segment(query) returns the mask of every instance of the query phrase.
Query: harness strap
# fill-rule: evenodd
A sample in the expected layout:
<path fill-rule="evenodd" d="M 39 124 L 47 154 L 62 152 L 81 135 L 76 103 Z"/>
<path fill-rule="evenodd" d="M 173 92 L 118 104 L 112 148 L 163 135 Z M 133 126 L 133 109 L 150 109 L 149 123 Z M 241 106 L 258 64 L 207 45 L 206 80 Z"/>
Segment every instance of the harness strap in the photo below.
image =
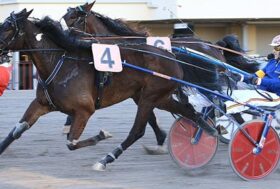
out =
<path fill-rule="evenodd" d="M 60 59 L 56 65 L 54 69 L 50 75 L 46 80 L 47 81 L 42 80 L 40 76 L 38 77 L 38 81 L 41 86 L 43 87 L 44 91 L 44 93 L 49 104 L 53 109 L 56 109 L 56 107 L 51 99 L 47 89 L 47 87 L 53 80 L 61 68 L 63 63 L 64 63 L 65 57 L 65 55 L 63 55 Z"/>
<path fill-rule="evenodd" d="M 247 57 L 247 58 L 254 59 L 250 57 L 245 53 L 239 52 L 235 50 L 230 49 L 228 48 L 213 44 L 201 41 L 171 41 L 172 43 L 179 44 L 202 44 L 219 49 L 230 52 L 234 54 L 235 54 Z M 115 36 L 100 34 L 102 35 L 92 35 L 92 37 L 83 37 L 82 39 L 88 40 L 93 39 L 93 37 L 100 38 L 98 39 L 104 40 L 121 39 L 144 39 L 148 37 L 144 36 L 146 37 L 138 36 Z"/>
<path fill-rule="evenodd" d="M 102 100 L 103 93 L 105 84 L 108 80 L 111 75 L 111 73 L 107 72 L 97 72 L 97 95 L 95 103 L 95 108 L 98 109 L 100 108 Z"/>

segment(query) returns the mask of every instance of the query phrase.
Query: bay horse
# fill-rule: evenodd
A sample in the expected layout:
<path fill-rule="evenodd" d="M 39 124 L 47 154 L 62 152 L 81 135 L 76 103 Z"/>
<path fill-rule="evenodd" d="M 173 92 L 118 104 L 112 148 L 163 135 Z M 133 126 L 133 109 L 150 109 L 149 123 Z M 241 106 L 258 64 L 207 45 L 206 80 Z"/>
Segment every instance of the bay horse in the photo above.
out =
<path fill-rule="evenodd" d="M 91 10 L 95 2 L 91 2 L 74 8 L 68 8 L 67 13 L 62 17 L 68 27 L 72 27 L 90 34 L 97 39 L 106 39 L 106 43 L 145 43 L 145 38 L 149 36 L 148 32 L 137 30 L 128 26 L 126 23 L 118 19 L 112 19 L 108 17 L 92 11 Z M 216 66 L 210 65 L 206 62 L 187 57 L 183 54 L 175 52 L 176 58 L 180 60 L 202 68 L 202 69 L 197 68 L 186 65 L 182 65 L 184 73 L 184 80 L 209 88 L 209 89 L 221 91 L 221 82 L 219 81 L 219 77 Z M 215 48 L 208 42 L 192 37 L 185 37 L 183 38 L 175 38 L 171 39 L 172 45 L 178 47 L 187 47 L 209 55 L 224 62 L 228 59 L 223 55 L 232 55 L 229 53 L 223 54 L 219 49 Z M 163 144 L 166 135 L 164 131 L 160 129 L 156 121 L 155 113 L 152 113 L 149 120 L 149 123 L 152 127 L 155 133 L 159 147 Z M 238 55 L 238 58 L 243 61 L 240 63 L 241 67 L 247 71 L 257 66 L 257 65 L 248 64 L 245 59 L 239 58 L 243 56 Z M 179 97 L 182 102 L 187 103 L 188 101 L 187 97 L 183 94 L 181 86 L 178 90 Z M 230 40 L 229 40 L 223 42 L 224 47 L 228 45 Z M 119 36 L 128 36 L 126 39 Z M 232 57 L 231 62 L 236 61 Z M 233 50 L 240 50 L 236 48 Z M 207 72 L 208 69 L 211 72 Z"/>
<path fill-rule="evenodd" d="M 98 39 L 103 40 L 108 43 L 123 45 L 138 43 L 139 44 L 145 44 L 145 38 L 149 34 L 145 31 L 141 31 L 130 28 L 122 20 L 115 20 L 92 11 L 91 10 L 95 2 L 89 4 L 87 3 L 81 6 L 74 8 L 68 8 L 67 13 L 62 17 L 65 21 L 68 27 L 73 27 L 79 31 L 89 33 Z M 210 65 L 202 61 L 198 62 L 194 59 L 188 58 L 182 53 L 175 53 L 178 60 L 189 63 L 199 68 L 195 68 L 187 65 L 181 65 L 184 72 L 184 80 L 191 82 L 204 87 L 207 87 L 213 90 L 221 90 L 216 66 Z M 153 154 L 158 154 L 167 153 L 166 148 L 162 148 L 166 138 L 166 132 L 159 127 L 155 114 L 152 112 L 149 117 L 148 123 L 150 124 L 155 134 L 157 141 L 157 147 L 150 147 L 144 146 L 148 153 Z M 218 49 L 213 48 L 206 46 L 203 44 L 198 45 L 196 44 L 189 44 L 189 47 L 205 53 L 211 51 L 213 57 L 224 60 L 222 55 Z M 184 93 L 180 86 L 177 91 L 179 98 L 182 103 L 188 103 L 188 97 Z M 63 131 L 68 130 L 71 118 L 69 115 L 68 117 Z M 132 36 L 132 38 L 119 38 L 111 39 L 110 36 Z M 177 44 L 178 47 L 180 44 Z M 137 101 L 135 101 L 136 105 Z"/>
<path fill-rule="evenodd" d="M 28 52 L 38 72 L 40 78 L 36 93 L 36 97 L 29 106 L 21 119 L 0 144 L 0 155 L 15 140 L 19 138 L 24 132 L 32 127 L 39 117 L 53 111 L 59 111 L 72 116 L 73 118 L 69 135 L 67 136 L 68 142 L 67 146 L 71 150 L 86 146 L 89 144 L 89 140 L 78 141 L 90 116 L 96 111 L 95 104 L 97 93 L 95 86 L 95 68 L 88 63 L 92 61 L 91 44 L 97 41 L 87 40 L 80 40 L 74 35 L 70 35 L 69 31 L 64 31 L 59 23 L 54 21 L 47 17 L 45 19 L 32 21 L 27 19 L 33 10 L 29 11 L 23 10 L 16 14 L 12 12 L 10 16 L 8 16 L 0 27 L 0 50 L 11 50 L 13 51 L 25 49 L 33 50 Z M 100 108 L 105 108 L 130 98 L 137 99 L 137 111 L 134 123 L 127 138 L 114 150 L 96 164 L 95 170 L 104 170 L 107 164 L 112 162 L 122 154 L 131 145 L 144 135 L 146 126 L 149 116 L 155 107 L 170 112 L 181 115 L 198 123 L 200 127 L 205 128 L 210 127 L 194 109 L 191 104 L 183 104 L 176 101 L 171 97 L 178 84 L 172 81 L 167 81 L 161 78 L 146 74 L 125 67 L 122 72 L 113 74 L 111 84 L 104 90 L 103 99 Z M 152 52 L 159 56 L 153 55 L 120 47 L 121 58 L 131 64 L 142 67 L 181 79 L 183 78 L 183 72 L 181 68 L 177 63 L 173 61 L 174 55 L 164 50 L 154 47 L 146 45 L 135 45 L 134 47 L 140 50 Z M 41 38 L 37 37 L 42 34 Z"/>
<path fill-rule="evenodd" d="M 67 9 L 67 13 L 62 17 L 65 21 L 68 27 L 73 27 L 91 34 L 96 38 L 100 37 L 103 39 L 116 39 L 114 40 L 109 40 L 113 43 L 119 42 L 125 39 L 117 39 L 118 36 L 128 36 L 127 40 L 134 42 L 132 39 L 139 41 L 142 36 L 142 43 L 145 42 L 145 38 L 149 36 L 148 32 L 139 30 L 129 27 L 126 23 L 119 19 L 113 19 L 95 12 L 91 10 L 95 2 L 94 0 L 92 3 L 86 3 L 83 5 Z M 211 56 L 221 61 L 226 62 L 231 65 L 249 73 L 255 73 L 259 68 L 259 64 L 248 58 L 244 58 L 245 52 L 240 46 L 238 39 L 236 35 L 226 35 L 223 39 L 218 41 L 215 45 L 192 36 L 171 38 L 172 46 L 190 48 Z M 182 54 L 175 52 L 177 59 L 184 61 L 203 68 L 204 69 L 199 69 L 186 65 L 181 65 L 184 72 L 184 80 L 189 81 L 213 90 L 221 91 L 221 87 L 219 87 L 229 83 L 225 82 L 226 77 L 218 75 L 216 66 L 208 65 L 210 64 L 201 60 L 195 60 L 187 57 Z M 178 90 L 179 99 L 184 102 L 188 101 L 187 97 L 183 94 L 181 86 Z M 149 120 L 150 125 L 154 128 L 158 128 L 156 121 L 155 116 L 151 116 Z M 237 115 L 233 115 L 237 119 L 241 118 Z M 231 85 L 235 85 L 234 81 L 231 81 Z M 160 136 L 159 132 L 156 132 L 156 136 Z M 205 69 L 211 70 L 209 72 L 205 71 Z M 130 35 L 133 38 L 129 38 Z"/>
<path fill-rule="evenodd" d="M 149 33 L 146 31 L 140 31 L 139 28 L 132 28 L 126 23 L 120 19 L 112 19 L 109 17 L 98 13 L 91 10 L 95 3 L 95 0 L 91 3 L 87 3 L 73 8 L 69 7 L 66 14 L 62 17 L 66 23 L 67 27 L 73 27 L 93 35 L 95 37 L 102 37 L 112 39 L 117 36 L 129 36 L 137 38 L 138 37 L 142 37 L 144 38 L 149 36 Z M 178 37 L 171 38 L 172 46 L 183 47 L 187 47 L 193 49 L 211 56 L 249 73 L 253 73 L 258 70 L 259 64 L 251 60 L 246 59 L 241 55 L 246 53 L 240 46 L 238 39 L 236 35 L 231 34 L 227 36 L 215 43 L 220 46 L 216 46 L 207 41 L 202 40 L 190 35 Z M 130 40 L 134 38 L 128 38 L 125 40 Z M 120 42 L 120 38 L 116 40 Z M 200 78 L 199 76 L 194 78 Z M 226 47 L 224 48 L 218 48 L 221 47 Z"/>

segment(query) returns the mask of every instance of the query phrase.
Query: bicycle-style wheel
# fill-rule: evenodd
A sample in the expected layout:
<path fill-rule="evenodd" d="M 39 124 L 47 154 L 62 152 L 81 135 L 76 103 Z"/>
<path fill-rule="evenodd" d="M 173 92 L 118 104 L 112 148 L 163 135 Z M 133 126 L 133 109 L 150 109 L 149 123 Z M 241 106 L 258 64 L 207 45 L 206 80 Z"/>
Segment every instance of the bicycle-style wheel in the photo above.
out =
<path fill-rule="evenodd" d="M 175 121 L 170 130 L 168 144 L 169 152 L 172 158 L 181 168 L 186 169 L 192 169 L 199 168 L 207 164 L 214 156 L 216 152 L 218 145 L 218 138 L 210 135 L 203 131 L 200 139 L 197 144 L 192 144 L 192 139 L 195 135 L 198 129 L 198 128 L 194 122 L 185 118 L 180 118 Z M 214 127 L 213 121 L 209 117 L 208 122 L 209 124 Z"/>
<path fill-rule="evenodd" d="M 279 137 L 277 133 L 273 127 L 270 127 L 264 144 L 264 148 L 262 150 L 259 154 L 254 154 L 253 150 L 256 146 L 240 131 L 242 130 L 237 130 L 231 140 L 229 147 L 229 152 L 231 165 L 233 169 L 242 179 L 247 180 L 257 180 L 265 177 L 271 173 L 277 167 L 280 155 L 280 144 Z M 260 140 L 265 123 L 261 120 L 252 120 L 254 121 L 247 122 L 242 125 L 243 129 L 257 142 Z"/>

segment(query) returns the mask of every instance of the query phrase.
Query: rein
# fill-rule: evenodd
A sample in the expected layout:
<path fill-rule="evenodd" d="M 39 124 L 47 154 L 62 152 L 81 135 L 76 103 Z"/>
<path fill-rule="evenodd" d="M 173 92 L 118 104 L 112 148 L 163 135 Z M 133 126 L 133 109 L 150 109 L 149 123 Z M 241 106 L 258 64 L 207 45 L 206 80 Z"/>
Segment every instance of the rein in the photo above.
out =
<path fill-rule="evenodd" d="M 182 61 L 178 60 L 174 58 L 169 57 L 164 55 L 160 55 L 160 54 L 144 50 L 132 48 L 130 47 L 121 47 L 124 49 L 131 50 L 144 53 L 150 54 L 163 58 L 177 62 L 181 64 L 184 64 L 189 66 L 192 67 L 205 71 L 216 74 L 216 72 L 212 71 L 206 69 L 192 64 Z"/>
<path fill-rule="evenodd" d="M 222 47 L 221 46 L 208 43 L 204 42 L 192 41 L 188 42 L 176 41 L 172 41 L 172 43 L 183 44 L 203 44 L 219 49 L 230 52 L 236 54 L 247 57 L 248 58 L 252 58 L 247 55 L 247 54 L 236 51 L 228 48 Z"/>
<path fill-rule="evenodd" d="M 148 37 L 134 36 L 108 36 L 94 35 L 90 34 L 94 37 L 99 38 L 103 40 L 107 40 L 118 39 L 144 39 Z M 84 37 L 86 38 L 81 38 L 86 40 L 88 39 L 92 39 L 90 38 Z"/>
<path fill-rule="evenodd" d="M 187 42 L 179 41 L 171 41 L 171 43 L 182 44 L 202 44 L 213 47 L 217 49 L 219 49 L 233 53 L 239 55 L 244 56 L 248 58 L 253 59 L 247 55 L 247 54 L 236 51 L 228 48 L 222 47 L 221 46 L 208 43 L 204 42 L 194 41 Z M 144 39 L 147 37 L 135 36 L 111 36 L 93 35 L 91 34 L 93 37 L 98 38 L 102 40 L 123 39 Z M 86 38 L 81 38 L 87 40 L 93 39 L 89 37 L 84 37 Z"/>
<path fill-rule="evenodd" d="M 50 51 L 50 52 L 57 51 L 66 51 L 63 49 L 22 49 L 18 50 L 13 50 L 15 51 L 5 50 L 1 51 L 2 55 L 3 53 L 16 52 L 35 52 Z"/>

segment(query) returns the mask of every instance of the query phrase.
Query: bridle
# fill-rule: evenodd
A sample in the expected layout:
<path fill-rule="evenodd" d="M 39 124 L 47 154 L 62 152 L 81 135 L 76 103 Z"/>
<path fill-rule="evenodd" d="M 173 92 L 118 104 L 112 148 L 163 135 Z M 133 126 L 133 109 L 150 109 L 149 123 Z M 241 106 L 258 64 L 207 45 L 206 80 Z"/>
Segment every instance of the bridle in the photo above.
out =
<path fill-rule="evenodd" d="M 7 42 L 3 39 L 2 39 L 0 35 L 0 43 L 2 43 L 4 47 L 0 49 L 0 55 L 2 55 L 5 49 L 13 42 L 14 42 L 18 35 L 20 35 L 21 31 L 20 33 L 20 28 L 18 24 L 17 20 L 21 19 L 21 17 L 19 18 L 17 18 L 15 14 L 12 12 L 10 15 L 10 17 L 6 19 L 6 20 L 3 24 L 6 22 L 10 23 L 14 29 L 15 30 L 13 35 L 11 39 Z"/>
<path fill-rule="evenodd" d="M 72 26 L 68 26 L 71 27 L 73 27 L 73 25 L 83 23 L 84 23 L 84 26 L 83 31 L 86 32 L 87 28 L 87 21 L 86 17 L 88 16 L 88 12 L 84 10 L 82 6 L 77 6 L 79 7 L 71 8 L 70 7 L 67 9 L 67 13 L 66 14 L 73 11 L 72 10 L 73 8 L 75 12 L 80 13 L 82 14 L 77 16 L 79 17 L 76 19 L 75 20 L 72 24 Z M 65 15 L 62 18 L 64 19 Z"/>

